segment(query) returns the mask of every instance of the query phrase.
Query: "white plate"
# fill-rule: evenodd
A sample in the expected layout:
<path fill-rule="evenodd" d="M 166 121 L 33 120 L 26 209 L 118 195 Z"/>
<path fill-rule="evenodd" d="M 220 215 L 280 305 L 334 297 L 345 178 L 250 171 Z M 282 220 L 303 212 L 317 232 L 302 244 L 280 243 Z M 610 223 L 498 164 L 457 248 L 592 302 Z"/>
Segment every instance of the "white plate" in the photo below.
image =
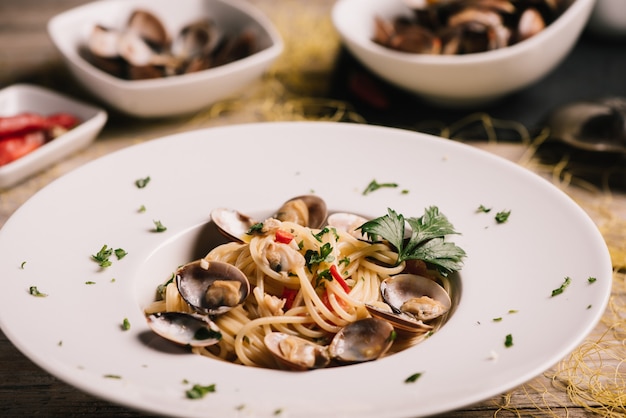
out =
<path fill-rule="evenodd" d="M 107 120 L 107 113 L 103 110 L 57 93 L 42 87 L 28 84 L 15 84 L 0 91 L 0 116 L 11 116 L 25 112 L 31 112 L 48 115 L 60 112 L 66 112 L 75 115 L 82 121 L 79 125 L 26 155 L 10 163 L 0 167 L 0 189 L 12 186 L 68 155 L 86 146 L 95 139 Z"/>
<path fill-rule="evenodd" d="M 455 409 L 487 398 L 517 386 L 548 369 L 575 348 L 598 322 L 609 298 L 612 273 L 606 245 L 590 218 L 569 198 L 550 183 L 513 163 L 459 143 L 402 130 L 358 125 L 313 122 L 252 124 L 188 132 L 134 146 L 94 161 L 52 183 L 23 205 L 0 230 L 1 325 L 8 338 L 29 358 L 55 376 L 91 394 L 133 408 L 166 415 L 206 417 L 251 416 L 340 417 L 421 416 Z M 301 373 L 256 369 L 212 360 L 171 349 L 149 331 L 141 310 L 153 298 L 156 285 L 166 280 L 177 266 L 204 253 L 210 244 L 203 240 L 210 210 L 218 206 L 234 207 L 251 214 L 268 214 L 287 198 L 312 191 L 326 199 L 331 210 L 347 210 L 374 216 L 383 215 L 389 207 L 408 216 L 421 216 L 425 207 L 436 204 L 462 234 L 453 240 L 469 253 L 461 274 L 462 292 L 456 311 L 443 329 L 421 344 L 377 362 Z M 129 254 L 101 272 L 90 257 L 104 245 L 124 248 Z M 193 384 L 216 384 L 216 391 L 199 400 L 186 399 L 185 390 Z M 385 188 L 363 196 L 362 191 L 373 180 L 399 183 L 399 188 Z M 508 222 L 496 224 L 495 211 L 511 210 Z M 552 291 L 562 285 L 566 276 L 572 281 L 562 294 L 551 298 Z M 29 295 L 30 285 L 49 295 L 42 298 Z M 139 190 L 134 181 L 149 176 L 148 186 Z M 168 228 L 164 233 L 153 232 L 156 219 Z M 413 384 L 404 381 L 418 371 L 422 376 Z M 120 329 L 125 317 L 131 322 L 130 331 Z M 493 208 L 491 213 L 477 213 L 479 205 Z M 511 334 L 514 346 L 505 348 L 505 337 Z"/>

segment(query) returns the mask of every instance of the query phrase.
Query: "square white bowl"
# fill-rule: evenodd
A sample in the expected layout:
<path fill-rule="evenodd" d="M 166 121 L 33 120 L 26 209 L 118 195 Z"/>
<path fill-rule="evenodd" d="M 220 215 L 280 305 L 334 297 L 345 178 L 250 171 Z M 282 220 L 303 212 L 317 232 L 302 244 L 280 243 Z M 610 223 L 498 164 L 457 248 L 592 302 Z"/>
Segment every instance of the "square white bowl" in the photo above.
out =
<path fill-rule="evenodd" d="M 403 0 L 338 0 L 332 10 L 333 23 L 347 49 L 367 68 L 379 77 L 396 86 L 439 106 L 465 108 L 489 103 L 534 84 L 554 70 L 570 52 L 587 22 L 596 0 L 566 0 L 567 8 L 559 17 L 539 33 L 530 38 L 510 46 L 490 51 L 457 55 L 439 55 L 407 53 L 390 49 L 372 41 L 375 28 L 374 21 L 376 16 L 391 20 L 399 16 L 411 17 L 414 13 Z"/>
<path fill-rule="evenodd" d="M 51 165 L 55 162 L 85 147 L 97 137 L 107 120 L 107 113 L 103 110 L 94 106 L 86 104 L 42 87 L 28 84 L 16 84 L 0 90 L 0 116 L 11 116 L 26 112 L 37 113 L 45 116 L 60 112 L 68 112 L 81 120 L 80 124 L 29 153 L 7 164 L 0 167 L 0 189 L 8 188 Z"/>
<path fill-rule="evenodd" d="M 277 30 L 269 19 L 247 1 L 239 0 L 101 0 L 71 9 L 52 18 L 48 23 L 48 33 L 76 79 L 97 98 L 124 113 L 142 118 L 176 116 L 197 111 L 242 90 L 265 72 L 283 50 L 283 42 Z M 119 29 L 124 28 L 131 13 L 138 9 L 148 10 L 159 18 L 170 33 L 177 33 L 183 26 L 204 16 L 211 17 L 225 30 L 236 31 L 250 28 L 257 36 L 258 51 L 244 58 L 219 66 L 193 73 L 143 80 L 125 80 L 106 73 L 85 60 L 80 54 L 79 48 L 84 45 L 89 31 L 97 24 Z"/>

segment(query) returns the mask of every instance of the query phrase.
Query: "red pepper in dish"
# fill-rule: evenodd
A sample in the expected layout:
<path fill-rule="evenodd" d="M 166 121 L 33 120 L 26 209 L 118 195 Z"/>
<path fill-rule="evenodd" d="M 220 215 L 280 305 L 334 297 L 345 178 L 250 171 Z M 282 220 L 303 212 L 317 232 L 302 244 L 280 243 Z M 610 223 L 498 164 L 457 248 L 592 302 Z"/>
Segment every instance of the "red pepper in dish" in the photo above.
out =
<path fill-rule="evenodd" d="M 333 264 L 330 268 L 330 272 L 332 276 L 341 286 L 346 293 L 349 293 L 351 289 L 350 288 L 344 279 L 339 272 L 336 265 Z"/>
<path fill-rule="evenodd" d="M 282 298 L 285 299 L 285 310 L 290 310 L 293 305 L 294 300 L 297 295 L 298 291 L 297 289 L 284 288 L 282 294 Z"/>
<path fill-rule="evenodd" d="M 22 113 L 17 115 L 6 117 L 0 117 L 0 166 L 7 164 L 31 152 L 47 142 L 57 137 L 76 126 L 81 122 L 76 116 L 66 113 L 59 113 L 48 116 L 44 116 L 33 113 Z"/>
<path fill-rule="evenodd" d="M 293 234 L 289 233 L 289 232 L 278 229 L 275 234 L 275 241 L 281 243 L 286 244 L 290 243 L 293 239 L 294 238 Z"/>
<path fill-rule="evenodd" d="M 7 164 L 29 153 L 45 143 L 46 139 L 45 134 L 41 131 L 37 131 L 17 136 L 0 138 L 0 166 Z"/>

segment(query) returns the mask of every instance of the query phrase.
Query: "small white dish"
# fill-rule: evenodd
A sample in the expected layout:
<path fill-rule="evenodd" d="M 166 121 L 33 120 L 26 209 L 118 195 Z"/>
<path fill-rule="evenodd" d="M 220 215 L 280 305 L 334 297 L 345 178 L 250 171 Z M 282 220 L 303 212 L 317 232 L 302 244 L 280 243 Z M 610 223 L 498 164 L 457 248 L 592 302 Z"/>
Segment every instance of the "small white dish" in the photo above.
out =
<path fill-rule="evenodd" d="M 457 55 L 437 55 L 405 53 L 389 49 L 373 42 L 375 16 L 390 20 L 400 16 L 412 16 L 412 12 L 402 0 L 339 0 L 332 9 L 332 20 L 345 46 L 361 63 L 375 74 L 392 84 L 438 105 L 452 107 L 470 107 L 490 102 L 531 85 L 547 75 L 565 58 L 575 44 L 591 13 L 595 0 L 566 0 L 570 5 L 556 20 L 535 36 L 510 46 L 485 52 Z"/>
<path fill-rule="evenodd" d="M 55 162 L 86 146 L 95 139 L 107 121 L 107 113 L 99 108 L 68 97 L 45 88 L 28 84 L 15 84 L 0 91 L 0 116 L 11 116 L 26 112 L 30 112 L 48 115 L 60 112 L 67 112 L 77 117 L 82 121 L 79 125 L 14 161 L 0 167 L 0 189 L 8 188 L 51 165 Z"/>
<path fill-rule="evenodd" d="M 180 115 L 200 110 L 216 102 L 239 92 L 264 73 L 283 50 L 283 43 L 272 22 L 248 2 L 241 0 L 107 0 L 92 2 L 64 12 L 52 18 L 48 24 L 48 33 L 76 79 L 97 98 L 120 111 L 136 117 L 163 117 Z M 115 77 L 97 68 L 82 57 L 78 50 L 86 43 L 87 35 L 94 25 L 100 24 L 110 28 L 124 28 L 132 12 L 140 8 L 151 12 L 161 20 L 170 33 L 176 33 L 184 26 L 204 16 L 211 16 L 221 27 L 231 30 L 249 28 L 257 35 L 258 52 L 233 62 L 194 73 L 143 80 L 127 80 Z"/>
<path fill-rule="evenodd" d="M 0 231 L 0 277 L 4 278 L 0 301 L 0 327 L 11 342 L 36 364 L 64 381 L 100 398 L 158 415 L 196 417 L 417 417 L 447 412 L 503 393 L 544 372 L 577 347 L 600 320 L 611 293 L 612 265 L 606 244 L 594 223 L 584 211 L 550 182 L 511 162 L 463 144 L 405 130 L 342 123 L 290 122 L 249 124 L 187 132 L 129 147 L 84 165 L 47 186 L 18 209 Z M 420 344 L 377 361 L 307 372 L 292 372 L 248 367 L 206 358 L 168 344 L 150 330 L 142 310 L 154 300 L 156 287 L 167 280 L 178 266 L 206 254 L 216 240 L 209 221 L 210 210 L 220 206 L 235 208 L 258 219 L 269 215 L 283 200 L 312 191 L 326 200 L 329 209 L 379 217 L 391 208 L 408 216 L 419 216 L 427 206 L 437 205 L 460 233 L 453 241 L 469 254 L 459 275 L 460 296 L 453 315 L 439 331 Z M 127 251 L 127 255 L 102 271 L 91 258 L 104 244 Z M 195 384 L 217 386 L 204 399 L 188 400 L 184 392 Z M 364 195 L 363 191 L 372 180 L 399 184 Z M 562 286 L 567 275 L 572 282 L 560 295 L 551 297 L 552 291 Z M 494 220 L 497 211 L 511 211 L 506 224 Z M 32 297 L 28 287 L 34 286 L 48 297 Z M 135 180 L 151 177 L 146 187 L 137 188 Z M 154 233 L 155 219 L 168 229 Z M 415 383 L 405 381 L 415 373 L 423 373 Z M 489 213 L 476 210 L 482 205 L 493 210 Z M 506 346 L 506 336 L 511 334 L 513 346 Z M 126 317 L 131 329 L 121 328 Z M 311 155 L 312 145 L 320 154 Z"/>

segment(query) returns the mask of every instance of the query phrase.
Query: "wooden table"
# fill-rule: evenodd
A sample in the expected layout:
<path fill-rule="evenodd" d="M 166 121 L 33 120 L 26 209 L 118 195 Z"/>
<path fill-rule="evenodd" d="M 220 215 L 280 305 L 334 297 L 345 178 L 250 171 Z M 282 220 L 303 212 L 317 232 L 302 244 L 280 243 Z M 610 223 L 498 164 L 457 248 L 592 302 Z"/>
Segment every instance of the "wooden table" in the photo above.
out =
<path fill-rule="evenodd" d="M 354 120 L 413 129 L 429 126 L 434 119 L 447 126 L 464 119 L 498 124 L 504 119 L 520 123 L 515 132 L 531 135 L 543 112 L 553 105 L 587 95 L 626 95 L 624 44 L 600 41 L 583 37 L 573 55 L 552 75 L 535 86 L 491 108 L 447 111 L 435 109 L 388 86 L 368 74 L 341 49 L 329 19 L 332 0 L 252 0 L 273 19 L 285 36 L 288 49 L 272 70 L 270 78 L 253 87 L 242 100 L 227 103 L 228 112 L 220 112 L 213 108 L 190 117 L 167 120 L 136 120 L 109 110 L 109 122 L 93 145 L 14 187 L 0 192 L 0 228 L 22 203 L 52 180 L 95 158 L 136 143 L 169 134 L 198 128 L 266 120 L 296 120 L 304 115 L 294 109 L 304 102 L 331 102 L 349 110 L 342 116 Z M 558 171 L 562 159 L 546 163 L 520 136 L 504 141 L 489 136 L 489 129 L 470 129 L 458 135 L 480 147 L 513 160 L 547 177 L 556 174 L 557 183 L 579 202 L 597 222 L 611 249 L 616 267 L 626 267 L 625 238 L 618 231 L 624 231 L 626 223 L 626 196 L 623 192 L 626 181 L 623 159 L 610 173 L 606 166 L 589 164 L 583 157 L 580 165 L 565 166 L 565 171 Z M 28 82 L 48 87 L 85 100 L 93 100 L 70 77 L 46 34 L 46 22 L 56 13 L 86 2 L 79 0 L 22 0 L 15 2 L 0 0 L 0 88 L 18 82 Z M 25 357 L 0 332 L 0 416 L 57 416 L 130 417 L 145 415 L 92 397 L 60 381 L 35 365 Z M 575 395 L 576 384 L 565 389 L 566 384 L 552 376 L 563 377 L 557 366 L 570 365 L 573 355 L 543 375 L 509 392 L 445 415 L 460 418 L 492 416 L 587 417 L 598 416 L 589 409 L 600 406 L 600 397 L 590 393 L 591 399 L 581 403 L 575 396 L 585 396 L 589 391 Z M 616 273 L 612 304 L 615 311 L 608 311 L 604 320 L 575 354 L 597 351 L 605 366 L 622 384 L 626 379 L 626 371 L 618 360 L 626 357 L 624 308 L 626 296 L 623 274 Z M 347 81 L 355 71 L 367 75 L 392 99 L 392 108 L 375 109 L 359 100 Z M 624 387 L 613 388 L 612 396 L 622 396 L 621 407 L 613 416 L 625 414 L 626 395 Z M 603 68 L 591 69 L 581 64 L 601 58 Z M 610 195 L 600 180 L 607 179 L 611 190 Z M 594 78 L 590 80 L 585 71 L 593 71 Z M 614 327 L 612 333 L 604 334 L 608 326 Z M 582 84 L 578 78 L 585 77 L 587 81 Z"/>

